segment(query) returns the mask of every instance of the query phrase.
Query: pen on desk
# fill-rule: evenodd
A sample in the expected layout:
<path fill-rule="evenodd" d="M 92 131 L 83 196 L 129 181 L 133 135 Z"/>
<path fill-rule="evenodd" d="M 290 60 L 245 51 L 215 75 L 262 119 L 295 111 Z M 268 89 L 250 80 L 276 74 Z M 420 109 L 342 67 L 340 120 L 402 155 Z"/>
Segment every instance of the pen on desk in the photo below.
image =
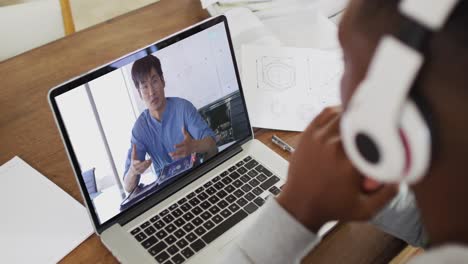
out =
<path fill-rule="evenodd" d="M 274 135 L 272 137 L 272 142 L 283 149 L 284 150 L 289 152 L 292 153 L 296 150 L 280 138 L 278 136 Z"/>

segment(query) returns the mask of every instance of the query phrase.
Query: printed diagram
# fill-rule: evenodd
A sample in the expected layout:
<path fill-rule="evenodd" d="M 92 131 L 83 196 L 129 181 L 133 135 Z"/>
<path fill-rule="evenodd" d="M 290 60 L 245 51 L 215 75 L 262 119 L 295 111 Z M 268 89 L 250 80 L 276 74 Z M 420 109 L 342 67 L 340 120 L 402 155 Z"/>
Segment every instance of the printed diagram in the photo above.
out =
<path fill-rule="evenodd" d="M 296 86 L 297 79 L 296 76 L 296 66 L 295 62 L 293 58 L 282 58 L 276 57 L 264 56 L 257 59 L 257 86 L 258 88 L 270 91 L 284 91 Z"/>

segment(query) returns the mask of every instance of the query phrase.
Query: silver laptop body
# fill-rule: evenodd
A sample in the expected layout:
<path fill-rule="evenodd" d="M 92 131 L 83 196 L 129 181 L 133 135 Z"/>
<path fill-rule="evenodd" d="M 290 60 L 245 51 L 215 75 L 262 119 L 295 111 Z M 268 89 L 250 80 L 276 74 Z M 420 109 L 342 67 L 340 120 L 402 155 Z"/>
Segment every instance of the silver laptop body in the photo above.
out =
<path fill-rule="evenodd" d="M 92 222 L 96 232 L 106 246 L 121 263 L 210 263 L 216 261 L 249 223 L 267 198 L 278 195 L 286 179 L 288 162 L 253 137 L 253 133 L 248 116 L 226 18 L 220 16 L 204 21 L 56 87 L 49 92 L 49 101 Z M 131 66 L 135 61 L 149 55 L 160 57 L 166 80 L 166 91 L 170 82 L 179 88 L 171 90 L 172 96 L 185 98 L 192 103 L 215 135 L 218 151 L 216 155 L 207 159 L 201 158 L 197 164 L 161 183 L 155 184 L 151 180 L 159 177 L 154 164 L 140 177 L 141 192 L 137 193 L 124 191 L 122 178 L 125 173 L 125 160 L 122 149 L 127 145 L 130 152 L 131 140 L 124 135 L 132 135 L 132 129 L 115 129 L 138 118 L 144 110 L 131 79 Z M 202 79 L 210 87 L 196 91 L 192 89 L 204 74 L 209 77 Z M 124 108 L 132 117 L 128 120 L 111 116 Z M 128 101 L 128 107 L 115 106 L 119 100 Z M 106 99 L 105 94 L 113 95 Z"/>

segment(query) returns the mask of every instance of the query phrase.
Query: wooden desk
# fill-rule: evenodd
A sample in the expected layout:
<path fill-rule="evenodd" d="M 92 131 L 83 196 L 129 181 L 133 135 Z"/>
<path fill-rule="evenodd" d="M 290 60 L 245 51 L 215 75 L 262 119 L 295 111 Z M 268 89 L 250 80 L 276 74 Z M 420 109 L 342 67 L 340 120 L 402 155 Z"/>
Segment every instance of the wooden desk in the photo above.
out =
<path fill-rule="evenodd" d="M 65 81 L 135 50 L 208 17 L 207 13 L 202 10 L 198 0 L 162 0 L 162 1 L 69 36 L 0 63 L 0 165 L 18 155 L 79 201 L 83 201 L 76 183 L 50 110 L 47 101 L 47 93 L 50 88 Z M 324 240 L 322 244 L 306 258 L 306 263 L 388 263 L 406 244 L 387 235 L 366 224 L 344 224 L 339 226 Z M 116 263 L 115 259 L 103 245 L 97 236 L 93 235 L 61 261 L 65 263 Z M 287 159 L 289 155 L 270 143 L 272 131 L 256 130 L 256 137 Z M 299 133 L 277 132 L 279 136 L 295 146 L 298 139 Z"/>

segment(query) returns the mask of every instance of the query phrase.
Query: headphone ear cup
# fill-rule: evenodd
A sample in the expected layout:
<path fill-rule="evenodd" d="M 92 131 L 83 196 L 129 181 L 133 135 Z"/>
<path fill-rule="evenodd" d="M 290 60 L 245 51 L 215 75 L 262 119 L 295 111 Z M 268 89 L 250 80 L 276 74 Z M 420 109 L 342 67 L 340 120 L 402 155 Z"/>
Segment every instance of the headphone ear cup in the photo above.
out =
<path fill-rule="evenodd" d="M 405 147 L 406 157 L 406 165 L 404 174 L 402 180 L 407 183 L 415 183 L 421 180 L 425 175 L 429 167 L 431 156 L 431 134 L 430 129 L 421 113 L 416 105 L 412 100 L 408 99 L 402 108 L 400 128 L 400 133 L 401 139 Z"/>

